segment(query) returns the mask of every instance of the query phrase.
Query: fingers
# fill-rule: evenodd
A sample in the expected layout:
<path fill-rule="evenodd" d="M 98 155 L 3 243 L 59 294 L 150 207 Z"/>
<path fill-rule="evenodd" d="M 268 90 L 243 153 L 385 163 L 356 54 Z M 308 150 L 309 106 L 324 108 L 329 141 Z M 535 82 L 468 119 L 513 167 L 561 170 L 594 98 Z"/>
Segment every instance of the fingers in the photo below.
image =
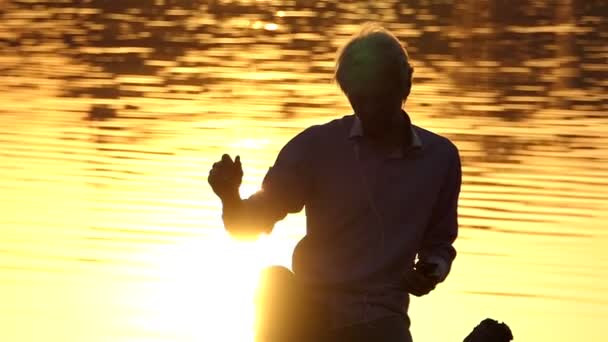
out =
<path fill-rule="evenodd" d="M 212 167 L 213 170 L 220 169 L 234 170 L 233 171 L 233 172 L 242 173 L 242 167 L 241 163 L 240 156 L 237 155 L 234 161 L 232 159 L 229 154 L 223 154 L 223 155 L 220 161 L 214 163 Z"/>
<path fill-rule="evenodd" d="M 423 285 L 416 289 L 415 288 L 415 293 L 412 293 L 415 295 L 420 297 L 428 294 L 435 289 L 435 285 Z"/>
<path fill-rule="evenodd" d="M 240 166 L 241 165 L 240 156 L 237 155 L 234 161 L 232 159 L 229 154 L 223 154 L 221 159 L 220 161 L 213 164 L 213 168 L 222 164 L 226 165 L 236 165 Z"/>
<path fill-rule="evenodd" d="M 425 295 L 429 293 L 436 288 L 437 282 L 432 278 L 427 277 L 417 271 L 411 271 L 405 279 L 405 286 L 407 291 L 412 294 L 416 296 L 421 296 Z"/>
<path fill-rule="evenodd" d="M 208 182 L 216 194 L 221 197 L 226 193 L 232 193 L 237 191 L 242 182 L 243 172 L 239 155 L 235 157 L 237 158 L 233 161 L 229 154 L 223 154 L 220 161 L 215 162 L 209 172 L 208 178 Z"/>
<path fill-rule="evenodd" d="M 219 176 L 218 178 L 218 172 L 222 172 L 217 170 L 219 169 L 218 168 L 214 166 L 209 172 L 208 177 L 208 182 L 212 185 L 213 185 L 219 181 L 221 180 Z"/>
<path fill-rule="evenodd" d="M 218 171 L 223 169 L 230 168 L 233 164 L 232 160 L 228 154 L 224 154 L 221 159 L 220 161 L 213 163 L 210 173 L 210 175 L 218 173 L 222 173 L 222 171 Z"/>
<path fill-rule="evenodd" d="M 235 170 L 242 178 L 243 173 L 243 169 L 241 163 L 240 156 L 237 155 L 235 159 Z"/>
<path fill-rule="evenodd" d="M 432 287 L 427 287 L 421 286 L 415 287 L 417 286 L 413 286 L 407 291 L 410 293 L 418 297 L 420 297 L 429 294 L 433 289 L 434 291 L 434 286 Z"/>
<path fill-rule="evenodd" d="M 209 173 L 209 177 L 211 181 L 221 182 L 225 180 L 231 180 L 233 179 L 240 183 L 243 173 L 240 156 L 236 156 L 235 160 L 233 161 L 229 154 L 223 154 L 221 160 L 217 162 L 213 163 L 212 167 Z"/>
<path fill-rule="evenodd" d="M 228 164 L 232 164 L 233 163 L 232 159 L 228 154 L 224 154 L 222 157 L 221 161 L 224 163 Z"/>

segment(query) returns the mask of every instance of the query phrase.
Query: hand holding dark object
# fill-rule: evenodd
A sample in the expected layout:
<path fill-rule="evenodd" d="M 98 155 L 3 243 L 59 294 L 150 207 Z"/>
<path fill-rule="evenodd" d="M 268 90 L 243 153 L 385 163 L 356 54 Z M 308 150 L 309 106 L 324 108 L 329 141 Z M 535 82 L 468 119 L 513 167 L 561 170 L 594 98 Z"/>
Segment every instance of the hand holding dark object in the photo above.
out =
<path fill-rule="evenodd" d="M 409 271 L 404 278 L 403 285 L 406 291 L 409 293 L 419 297 L 427 294 L 434 290 L 439 281 L 439 277 L 435 273 L 436 266 L 438 265 L 425 263 L 418 263 L 413 270 Z"/>
<path fill-rule="evenodd" d="M 439 282 L 438 265 L 433 263 L 422 262 L 419 262 L 415 265 L 415 269 L 420 272 L 427 277 L 436 280 L 437 284 Z"/>
<path fill-rule="evenodd" d="M 224 201 L 234 197 L 238 197 L 238 191 L 242 181 L 243 173 L 242 166 L 240 160 L 240 156 L 237 156 L 234 162 L 228 154 L 224 154 L 221 160 L 213 164 L 213 166 L 209 173 L 208 181 L 214 192 Z"/>

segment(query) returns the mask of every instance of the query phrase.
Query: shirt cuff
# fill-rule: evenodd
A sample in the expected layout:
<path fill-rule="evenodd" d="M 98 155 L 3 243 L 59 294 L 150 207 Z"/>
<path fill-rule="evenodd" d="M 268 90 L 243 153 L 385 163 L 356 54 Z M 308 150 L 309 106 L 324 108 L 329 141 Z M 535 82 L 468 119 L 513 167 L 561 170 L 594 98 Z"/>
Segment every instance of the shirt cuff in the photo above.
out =
<path fill-rule="evenodd" d="M 435 277 L 436 275 L 440 282 L 444 281 L 447 276 L 449 272 L 450 266 L 448 262 L 443 258 L 439 256 L 434 255 L 426 257 L 423 261 L 425 261 L 424 262 L 437 265 L 433 274 Z"/>

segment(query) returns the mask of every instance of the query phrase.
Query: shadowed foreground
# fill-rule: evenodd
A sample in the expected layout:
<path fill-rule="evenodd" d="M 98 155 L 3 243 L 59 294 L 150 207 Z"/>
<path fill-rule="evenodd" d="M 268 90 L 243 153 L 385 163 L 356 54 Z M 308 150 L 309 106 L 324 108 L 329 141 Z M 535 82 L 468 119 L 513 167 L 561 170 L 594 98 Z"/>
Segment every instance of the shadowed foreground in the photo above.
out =
<path fill-rule="evenodd" d="M 299 286 L 292 272 L 286 268 L 278 266 L 268 267 L 263 271 L 259 288 L 256 297 L 256 342 L 294 342 L 307 341 L 328 342 L 332 341 L 349 342 L 363 342 L 371 340 L 364 335 L 352 331 L 330 331 L 326 328 L 329 326 L 322 309 L 306 291 Z M 465 338 L 463 342 L 510 342 L 513 338 L 512 332 L 507 325 L 488 318 L 484 320 Z M 376 324 L 377 331 L 384 330 L 383 324 Z"/>

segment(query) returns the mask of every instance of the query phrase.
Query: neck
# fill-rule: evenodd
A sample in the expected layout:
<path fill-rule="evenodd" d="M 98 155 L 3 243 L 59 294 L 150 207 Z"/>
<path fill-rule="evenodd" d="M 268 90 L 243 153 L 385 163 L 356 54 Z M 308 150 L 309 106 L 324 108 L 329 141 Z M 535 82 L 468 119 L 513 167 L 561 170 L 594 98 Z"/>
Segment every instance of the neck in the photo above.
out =
<path fill-rule="evenodd" d="M 374 144 L 383 149 L 394 149 L 403 146 L 405 136 L 404 131 L 406 128 L 406 121 L 403 117 L 401 110 L 394 116 L 393 123 L 390 127 L 389 131 L 377 137 L 371 139 Z"/>

